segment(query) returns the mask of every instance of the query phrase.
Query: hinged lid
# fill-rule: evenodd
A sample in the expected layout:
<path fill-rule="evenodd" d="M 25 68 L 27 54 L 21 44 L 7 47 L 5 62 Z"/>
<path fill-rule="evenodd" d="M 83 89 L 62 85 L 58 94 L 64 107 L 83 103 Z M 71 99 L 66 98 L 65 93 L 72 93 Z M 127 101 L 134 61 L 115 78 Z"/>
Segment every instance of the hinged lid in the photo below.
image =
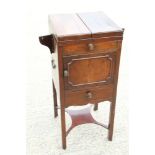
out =
<path fill-rule="evenodd" d="M 118 26 L 102 12 L 94 12 L 90 13 L 86 13 L 68 14 L 61 14 L 49 15 L 49 28 L 51 33 L 54 33 L 55 37 L 56 37 L 57 41 L 63 41 L 76 40 L 83 39 L 94 38 L 114 36 L 122 36 L 123 29 Z"/>

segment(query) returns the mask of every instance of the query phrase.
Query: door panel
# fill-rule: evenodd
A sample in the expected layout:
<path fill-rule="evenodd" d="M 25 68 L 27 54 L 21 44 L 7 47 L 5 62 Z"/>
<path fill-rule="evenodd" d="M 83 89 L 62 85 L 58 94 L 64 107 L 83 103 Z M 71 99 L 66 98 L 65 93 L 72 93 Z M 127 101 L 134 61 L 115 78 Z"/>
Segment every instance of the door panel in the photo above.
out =
<path fill-rule="evenodd" d="M 70 88 L 77 88 L 81 87 L 97 85 L 106 84 L 111 82 L 113 78 L 114 71 L 115 55 L 112 53 L 108 53 L 110 54 L 106 54 L 91 56 L 86 56 L 80 57 L 76 56 L 72 57 L 64 58 L 64 68 L 65 73 L 64 76 L 65 84 L 65 88 L 69 89 Z"/>

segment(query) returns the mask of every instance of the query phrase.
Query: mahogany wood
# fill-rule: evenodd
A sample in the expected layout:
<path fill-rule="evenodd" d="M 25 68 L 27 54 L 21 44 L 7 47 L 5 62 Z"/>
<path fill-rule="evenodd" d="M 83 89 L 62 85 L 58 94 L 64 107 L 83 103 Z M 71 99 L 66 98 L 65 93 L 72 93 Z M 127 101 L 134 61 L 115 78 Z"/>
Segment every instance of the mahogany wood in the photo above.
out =
<path fill-rule="evenodd" d="M 60 82 L 59 80 L 60 84 L 59 82 L 60 92 L 60 102 L 61 106 L 60 104 L 61 108 L 61 121 L 62 137 L 62 145 L 63 149 L 66 149 L 66 130 L 65 115 L 65 102 L 64 89 L 63 74 L 63 66 L 62 51 L 62 47 L 58 45 L 59 46 L 58 53 L 59 51 L 58 57 L 58 61 L 59 69 L 58 67 L 59 71 L 59 78 Z"/>
<path fill-rule="evenodd" d="M 115 41 L 121 41 L 123 38 L 122 34 L 123 32 L 123 31 L 118 33 L 121 35 L 115 35 L 115 33 L 110 33 L 111 35 L 104 36 L 103 34 L 103 37 L 97 38 L 93 38 L 83 39 L 77 40 L 73 40 L 59 41 L 59 45 L 66 46 L 67 45 L 76 44 L 83 43 L 87 43 L 87 44 L 92 42 L 93 41 L 97 42 L 95 43 L 100 42 Z"/>
<path fill-rule="evenodd" d="M 72 124 L 71 125 L 67 131 L 67 136 L 71 130 L 75 127 L 79 125 L 85 124 L 88 123 L 93 123 L 101 126 L 107 129 L 109 128 L 109 125 L 105 125 L 96 121 L 91 114 L 91 111 L 92 105 L 89 106 L 81 110 L 72 110 L 66 109 L 66 111 L 70 116 L 72 120 Z"/>
<path fill-rule="evenodd" d="M 112 41 L 102 43 L 104 42 L 100 41 L 102 42 L 91 41 L 88 43 L 84 43 L 70 44 L 63 47 L 63 54 L 64 56 L 77 55 L 83 54 L 98 53 L 103 53 L 108 51 L 109 52 L 117 50 L 118 46 L 117 41 Z M 95 49 L 91 50 L 89 48 L 89 44 L 93 44 L 94 48 Z"/>
<path fill-rule="evenodd" d="M 39 37 L 39 40 L 41 44 L 47 46 L 50 50 L 51 54 L 54 53 L 54 37 L 51 33 L 51 35 L 43 36 Z"/>
<path fill-rule="evenodd" d="M 113 91 L 113 85 L 106 85 L 102 87 L 94 88 L 95 87 L 80 90 L 76 91 L 68 90 L 65 91 L 65 107 L 71 106 L 75 105 L 73 106 L 79 105 L 77 106 L 82 105 L 84 105 L 90 103 L 95 104 L 103 101 L 110 100 L 112 99 Z M 92 96 L 90 99 L 87 93 L 90 92 L 92 95 Z"/>
<path fill-rule="evenodd" d="M 94 111 L 98 110 L 98 103 L 94 105 Z"/>
<path fill-rule="evenodd" d="M 90 32 L 85 25 L 84 25 L 76 14 L 58 14 L 56 15 L 50 15 L 49 18 L 49 27 L 50 29 L 52 25 L 52 30 L 54 30 L 54 33 L 56 37 L 59 41 L 72 40 L 73 38 L 78 39 L 90 38 L 91 37 L 91 33 Z"/>
<path fill-rule="evenodd" d="M 73 85 L 83 85 L 88 83 L 92 83 L 100 81 L 107 81 L 108 78 L 109 80 L 111 73 L 111 68 L 112 64 L 111 59 L 108 59 L 108 57 L 100 56 L 102 57 L 81 58 L 83 59 L 73 59 L 68 65 L 69 79 L 68 81 Z"/>
<path fill-rule="evenodd" d="M 110 107 L 110 111 L 109 120 L 110 124 L 109 122 L 109 129 L 108 138 L 111 142 L 113 137 L 114 123 L 115 111 L 116 103 L 117 87 L 118 78 L 119 68 L 120 59 L 121 49 L 122 41 L 120 41 L 119 44 L 119 50 L 117 52 L 116 62 L 115 69 L 114 88 L 112 101 Z"/>
<path fill-rule="evenodd" d="M 63 61 L 64 63 L 64 71 L 67 71 L 68 74 L 64 76 L 65 89 L 73 89 L 71 90 L 77 89 L 86 88 L 94 86 L 99 86 L 112 83 L 114 74 L 114 67 L 115 63 L 116 53 L 115 51 L 111 52 L 109 52 L 105 51 L 108 53 L 101 53 L 97 54 L 93 53 L 88 55 L 80 55 L 76 56 L 64 57 Z"/>
<path fill-rule="evenodd" d="M 39 37 L 40 43 L 48 47 L 52 54 L 52 72 L 54 107 L 54 117 L 58 116 L 57 108 L 59 104 L 61 112 L 61 121 L 62 141 L 62 145 L 63 149 L 66 149 L 66 137 L 72 128 L 78 125 L 86 123 L 95 123 L 104 127 L 108 128 L 108 139 L 112 141 L 114 126 L 114 122 L 117 90 L 117 86 L 119 67 L 121 48 L 124 30 L 118 26 L 102 12 L 94 12 L 92 13 L 62 14 L 52 15 L 49 16 L 49 25 L 50 35 L 46 36 Z M 94 120 L 90 113 L 90 108 L 74 111 L 67 110 L 66 108 L 70 106 L 80 106 L 85 105 L 89 103 L 93 104 L 94 110 L 98 110 L 98 103 L 104 101 L 110 101 L 110 107 L 109 124 L 110 125 L 106 126 Z M 70 115 L 72 120 L 72 125 L 66 132 L 65 114 L 65 110 Z"/>
<path fill-rule="evenodd" d="M 106 13 L 100 12 L 91 12 L 87 13 L 79 13 L 78 15 L 88 28 L 91 32 L 92 33 L 92 37 L 96 38 L 97 37 L 103 37 L 103 33 L 105 35 L 106 33 L 113 32 L 117 33 L 118 32 L 122 31 L 122 28 L 121 28 L 114 23 L 109 17 L 104 14 Z"/>
<path fill-rule="evenodd" d="M 53 80 L 52 82 L 53 88 L 53 93 L 54 107 L 54 117 L 57 117 L 58 115 L 58 110 L 57 97 L 56 91 Z"/>

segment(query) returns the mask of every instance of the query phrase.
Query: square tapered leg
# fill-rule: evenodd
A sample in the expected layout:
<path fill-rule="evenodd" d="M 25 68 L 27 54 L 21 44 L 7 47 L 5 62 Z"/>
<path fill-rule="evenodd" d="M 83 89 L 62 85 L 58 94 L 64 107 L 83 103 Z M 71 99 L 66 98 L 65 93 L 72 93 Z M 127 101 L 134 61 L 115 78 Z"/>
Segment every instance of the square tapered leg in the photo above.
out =
<path fill-rule="evenodd" d="M 58 115 L 58 109 L 57 100 L 57 96 L 55 86 L 53 82 L 52 81 L 53 87 L 53 93 L 54 107 L 54 117 L 57 117 Z"/>

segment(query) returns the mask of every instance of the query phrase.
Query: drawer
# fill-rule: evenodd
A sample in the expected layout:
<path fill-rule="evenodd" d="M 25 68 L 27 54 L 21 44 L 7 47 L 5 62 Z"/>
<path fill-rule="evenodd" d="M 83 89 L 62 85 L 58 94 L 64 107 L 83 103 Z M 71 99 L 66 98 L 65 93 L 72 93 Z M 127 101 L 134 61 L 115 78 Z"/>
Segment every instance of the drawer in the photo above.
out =
<path fill-rule="evenodd" d="M 99 103 L 99 102 L 107 100 L 111 100 L 113 92 L 113 86 L 111 83 L 110 85 L 106 85 L 103 87 L 96 87 L 89 89 L 84 89 L 77 91 L 65 91 L 65 107 L 77 105 L 84 105 L 89 103 L 96 104 L 94 103 Z"/>
<path fill-rule="evenodd" d="M 85 54 L 94 53 L 110 52 L 116 50 L 117 50 L 118 46 L 117 41 L 113 41 L 103 42 L 99 41 L 101 42 L 91 42 L 85 43 L 69 44 L 64 46 L 63 49 L 63 54 L 64 56 L 73 55 Z"/>

